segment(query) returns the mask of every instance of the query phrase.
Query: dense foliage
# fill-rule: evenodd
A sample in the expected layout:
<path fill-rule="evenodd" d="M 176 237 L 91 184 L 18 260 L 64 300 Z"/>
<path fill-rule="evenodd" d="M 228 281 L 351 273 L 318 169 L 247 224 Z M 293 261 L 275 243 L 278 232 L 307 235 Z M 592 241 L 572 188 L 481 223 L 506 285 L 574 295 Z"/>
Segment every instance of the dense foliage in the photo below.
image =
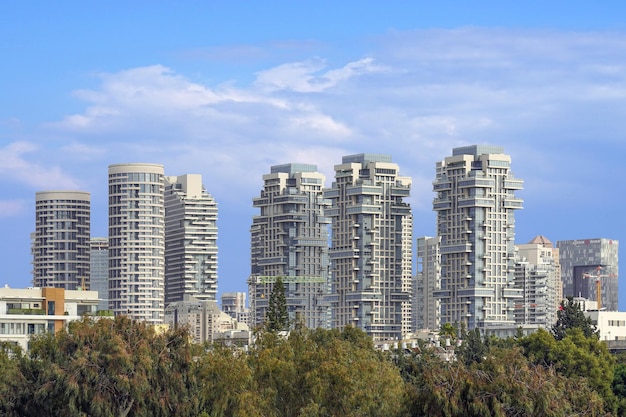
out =
<path fill-rule="evenodd" d="M 589 338 L 581 328 L 568 328 L 561 339 L 546 331 L 503 341 L 482 339 L 476 330 L 459 334 L 464 342 L 457 350 L 457 360 L 448 362 L 440 359 L 435 350 L 424 345 L 414 350 L 401 350 L 384 353 L 374 349 L 371 339 L 357 329 L 347 328 L 342 331 L 295 329 L 286 338 L 274 331 L 262 331 L 250 350 L 236 350 L 216 345 L 194 345 L 184 328 L 159 333 L 151 327 L 124 317 L 112 319 L 82 320 L 55 335 L 42 335 L 33 339 L 28 354 L 8 344 L 0 347 L 0 416 L 228 416 L 236 417 L 407 416 L 592 416 L 621 415 L 626 408 L 626 359 L 612 356 L 593 333 Z"/>

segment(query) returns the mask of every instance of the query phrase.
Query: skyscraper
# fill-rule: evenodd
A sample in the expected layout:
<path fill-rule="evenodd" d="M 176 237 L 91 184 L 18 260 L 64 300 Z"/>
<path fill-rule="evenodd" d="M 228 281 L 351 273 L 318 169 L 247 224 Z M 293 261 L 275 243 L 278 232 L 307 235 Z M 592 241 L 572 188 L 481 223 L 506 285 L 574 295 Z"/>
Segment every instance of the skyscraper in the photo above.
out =
<path fill-rule="evenodd" d="M 216 202 L 203 186 L 201 174 L 189 174 L 178 176 L 165 176 L 165 304 L 183 300 L 185 293 L 201 301 L 216 300 L 218 273 L 217 218 L 218 211 Z"/>
<path fill-rule="evenodd" d="M 598 299 L 597 288 L 597 281 L 599 281 L 601 293 L 600 301 L 602 305 L 598 307 L 611 311 L 618 311 L 618 255 L 619 241 L 607 238 L 597 238 L 593 239 L 586 239 L 557 241 L 561 265 L 563 288 L 563 296 L 568 297 L 583 297 L 594 301 Z"/>
<path fill-rule="evenodd" d="M 441 300 L 441 322 L 456 324 L 470 330 L 478 328 L 485 332 L 490 327 L 514 326 L 514 300 L 521 296 L 520 290 L 514 288 L 514 211 L 523 208 L 523 200 L 516 197 L 514 192 L 523 188 L 523 181 L 515 178 L 510 170 L 511 159 L 500 147 L 481 145 L 453 148 L 453 155 L 436 164 L 436 177 L 433 183 L 433 189 L 437 194 L 432 206 L 436 214 L 437 233 L 441 240 L 441 289 L 434 294 Z"/>
<path fill-rule="evenodd" d="M 434 292 L 440 288 L 440 269 L 441 269 L 439 237 L 421 237 L 417 239 L 417 271 L 415 276 L 414 295 L 412 302 L 413 324 L 413 330 L 426 329 L 439 329 L 440 326 L 439 309 L 440 300 L 434 297 Z"/>
<path fill-rule="evenodd" d="M 332 201 L 332 207 L 325 212 L 332 220 L 332 233 L 330 254 L 332 287 L 330 299 L 332 310 L 332 327 L 339 328 L 354 326 L 364 330 L 377 341 L 400 338 L 411 332 L 412 252 L 412 216 L 409 204 L 403 201 L 410 195 L 411 178 L 399 176 L 399 168 L 388 155 L 366 154 L 343 156 L 341 165 L 335 165 L 335 180 L 330 188 L 325 191 L 324 196 Z"/>
<path fill-rule="evenodd" d="M 553 247 L 553 243 L 543 236 L 537 236 L 528 243 L 516 245 L 517 251 L 515 278 L 516 286 L 522 290 L 522 298 L 515 301 L 515 308 L 514 312 L 516 325 L 528 325 L 548 329 L 556 323 L 558 308 L 562 298 L 561 272 L 559 260 L 559 249 Z"/>
<path fill-rule="evenodd" d="M 264 323 L 270 294 L 278 276 L 284 284 L 288 311 L 290 320 L 310 328 L 327 327 L 328 320 L 327 307 L 324 301 L 328 283 L 328 228 L 329 220 L 324 215 L 323 210 L 328 204 L 323 195 L 324 175 L 318 172 L 315 165 L 291 163 L 271 167 L 271 172 L 263 176 L 264 186 L 259 197 L 253 198 L 253 205 L 260 209 L 260 214 L 254 217 L 251 229 L 251 274 L 248 281 L 250 301 L 250 320 L 252 327 Z"/>
<path fill-rule="evenodd" d="M 90 193 L 81 191 L 44 191 L 36 193 L 35 226 L 31 250 L 33 255 L 33 286 L 38 287 L 48 287 L 63 288 L 67 290 L 75 290 L 81 286 L 83 282 L 88 286 L 90 270 L 89 244 L 90 234 Z"/>
<path fill-rule="evenodd" d="M 99 300 L 98 309 L 101 310 L 109 310 L 108 303 L 108 263 L 109 255 L 108 238 L 91 238 L 90 245 L 90 268 L 91 268 L 89 289 L 93 291 L 97 291 Z"/>
<path fill-rule="evenodd" d="M 109 307 L 116 315 L 123 314 L 135 319 L 158 325 L 163 322 L 164 306 L 164 174 L 162 165 L 138 163 L 109 165 Z"/>

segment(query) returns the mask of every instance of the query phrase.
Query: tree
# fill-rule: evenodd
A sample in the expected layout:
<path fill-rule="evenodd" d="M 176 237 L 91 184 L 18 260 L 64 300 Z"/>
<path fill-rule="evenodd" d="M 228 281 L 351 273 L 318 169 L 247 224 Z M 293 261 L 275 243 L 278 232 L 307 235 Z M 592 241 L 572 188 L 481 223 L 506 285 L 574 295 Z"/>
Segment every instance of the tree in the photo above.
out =
<path fill-rule="evenodd" d="M 562 340 L 565 336 L 568 330 L 576 328 L 581 329 L 585 337 L 597 337 L 598 335 L 597 329 L 590 317 L 586 316 L 582 310 L 579 303 L 574 302 L 573 297 L 568 297 L 567 300 L 561 302 L 557 315 L 557 321 L 552 329 L 552 333 L 557 340 Z"/>
<path fill-rule="evenodd" d="M 269 300 L 266 318 L 266 329 L 271 332 L 275 332 L 287 330 L 289 327 L 289 319 L 285 294 L 285 288 L 281 278 L 277 277 L 272 289 Z"/>

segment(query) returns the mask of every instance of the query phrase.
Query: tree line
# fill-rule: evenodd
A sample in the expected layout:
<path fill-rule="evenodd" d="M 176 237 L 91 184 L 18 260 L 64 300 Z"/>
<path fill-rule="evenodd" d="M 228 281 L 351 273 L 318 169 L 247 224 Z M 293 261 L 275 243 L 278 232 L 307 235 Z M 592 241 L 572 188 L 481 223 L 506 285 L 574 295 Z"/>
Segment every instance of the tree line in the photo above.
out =
<path fill-rule="evenodd" d="M 505 339 L 484 338 L 476 331 L 465 332 L 455 361 L 443 361 L 425 344 L 414 350 L 401 349 L 384 352 L 375 349 L 371 339 L 359 329 L 330 330 L 295 328 L 286 337 L 267 327 L 257 333 L 255 343 L 247 350 L 207 344 L 193 344 L 186 329 L 177 328 L 158 333 L 153 327 L 124 317 L 95 320 L 88 318 L 69 324 L 68 328 L 56 334 L 44 334 L 33 337 L 28 353 L 6 343 L 0 350 L 0 416 L 91 416 L 95 417 L 142 416 L 236 416 L 240 417 L 403 416 L 601 416 L 624 415 L 626 408 L 626 359 L 611 354 L 597 336 L 591 324 L 572 305 L 565 303 L 557 324 L 550 332 L 541 330 L 531 335 Z"/>

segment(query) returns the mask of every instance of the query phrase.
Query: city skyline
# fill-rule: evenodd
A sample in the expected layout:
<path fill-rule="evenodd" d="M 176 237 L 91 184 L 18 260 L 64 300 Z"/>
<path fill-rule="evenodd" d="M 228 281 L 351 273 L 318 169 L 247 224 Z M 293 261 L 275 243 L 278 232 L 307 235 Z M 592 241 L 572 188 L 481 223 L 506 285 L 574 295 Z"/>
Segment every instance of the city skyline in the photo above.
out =
<path fill-rule="evenodd" d="M 307 6 L 284 3 L 209 5 L 195 3 L 137 5 L 113 1 L 105 6 L 70 1 L 61 6 L 41 2 L 1 5 L 0 36 L 7 66 L 0 68 L 0 172 L 0 228 L 8 238 L 0 240 L 0 259 L 5 266 L 0 282 L 17 288 L 31 285 L 30 233 L 34 232 L 35 192 L 43 190 L 85 190 L 91 193 L 92 214 L 91 237 L 107 237 L 107 166 L 132 161 L 163 164 L 168 174 L 200 173 L 219 206 L 219 292 L 245 291 L 249 268 L 249 219 L 256 213 L 250 201 L 262 185 L 262 176 L 270 166 L 293 162 L 316 164 L 327 179 L 333 177 L 333 166 L 342 155 L 361 153 L 387 153 L 413 181 L 409 202 L 414 214 L 414 236 L 435 236 L 435 215 L 432 211 L 434 162 L 443 160 L 454 147 L 475 144 L 501 145 L 513 159 L 515 175 L 524 179 L 524 208 L 516 214 L 516 243 L 524 243 L 541 234 L 553 241 L 600 238 L 625 240 L 620 210 L 626 197 L 620 180 L 626 173 L 621 160 L 626 150 L 623 116 L 626 111 L 626 27 L 621 18 L 626 6 L 563 2 L 515 4 L 446 2 L 434 4 L 393 1 L 389 3 L 319 2 Z"/>

